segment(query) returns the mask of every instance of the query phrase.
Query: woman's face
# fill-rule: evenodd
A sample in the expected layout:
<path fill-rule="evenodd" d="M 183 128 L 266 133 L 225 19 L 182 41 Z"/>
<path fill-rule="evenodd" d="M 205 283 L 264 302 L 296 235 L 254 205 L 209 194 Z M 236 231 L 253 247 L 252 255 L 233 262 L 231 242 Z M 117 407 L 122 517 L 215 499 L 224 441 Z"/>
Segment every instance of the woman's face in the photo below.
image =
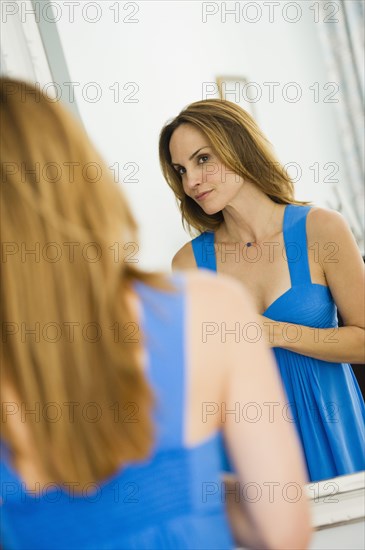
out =
<path fill-rule="evenodd" d="M 205 134 L 191 124 L 184 123 L 173 132 L 170 142 L 171 165 L 181 176 L 184 192 L 201 206 L 206 213 L 211 215 L 224 209 L 234 199 L 241 188 L 244 180 L 224 165 L 212 147 Z"/>

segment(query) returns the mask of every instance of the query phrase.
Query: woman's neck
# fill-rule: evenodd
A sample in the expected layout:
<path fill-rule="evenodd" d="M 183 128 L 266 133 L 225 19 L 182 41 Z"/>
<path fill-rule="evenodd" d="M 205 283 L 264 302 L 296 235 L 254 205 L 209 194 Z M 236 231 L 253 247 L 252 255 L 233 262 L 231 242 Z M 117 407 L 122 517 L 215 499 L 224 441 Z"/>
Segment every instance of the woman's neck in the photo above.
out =
<path fill-rule="evenodd" d="M 224 220 L 221 226 L 217 231 L 217 237 L 219 242 L 260 242 L 277 234 L 282 231 L 282 222 L 283 212 L 285 205 L 276 203 L 260 191 L 255 188 L 249 187 L 245 187 L 244 192 L 240 194 L 228 205 L 224 208 L 223 213 Z"/>

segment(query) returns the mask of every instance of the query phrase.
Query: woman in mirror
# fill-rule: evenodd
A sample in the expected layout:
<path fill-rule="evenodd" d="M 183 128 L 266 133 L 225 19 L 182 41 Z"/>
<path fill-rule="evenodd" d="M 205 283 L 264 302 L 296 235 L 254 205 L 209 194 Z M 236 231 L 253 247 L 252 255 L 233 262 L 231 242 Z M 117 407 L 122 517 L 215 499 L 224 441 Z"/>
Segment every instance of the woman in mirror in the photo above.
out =
<path fill-rule="evenodd" d="M 0 468 L 2 487 L 1 547 L 8 549 L 122 548 L 127 549 L 195 548 L 233 548 L 237 544 L 252 548 L 307 549 L 310 532 L 308 506 L 304 489 L 305 468 L 294 428 L 278 414 L 273 423 L 268 413 L 256 425 L 221 412 L 253 399 L 263 410 L 266 402 L 286 403 L 270 349 L 261 341 L 253 346 L 244 341 L 223 343 L 220 337 L 202 340 L 201 333 L 208 316 L 228 325 L 238 318 L 247 324 L 255 314 L 250 298 L 237 282 L 200 273 L 172 277 L 144 272 L 122 258 L 125 243 L 136 242 L 136 223 L 117 184 L 81 127 L 62 106 L 27 83 L 4 79 L 0 82 L 2 235 L 3 243 L 1 311 L 3 336 L 1 370 L 2 424 Z M 236 494 L 226 496 L 221 476 L 226 457 L 225 448 L 237 471 Z M 261 490 L 260 501 L 245 498 L 244 486 L 249 482 Z M 294 502 L 285 497 L 288 483 L 300 492 Z M 274 480 L 277 490 L 273 501 L 270 483 Z"/>
<path fill-rule="evenodd" d="M 357 244 L 344 218 L 338 213 L 295 200 L 293 184 L 274 155 L 270 144 L 249 114 L 234 103 L 220 100 L 204 100 L 191 104 L 161 130 L 159 151 L 162 171 L 177 200 L 185 227 L 200 234 L 182 247 L 173 258 L 173 269 L 179 270 L 203 268 L 230 275 L 246 286 L 258 312 L 258 334 L 263 335 L 273 349 L 288 400 L 287 419 L 295 422 L 305 455 L 309 478 L 315 481 L 365 469 L 364 444 L 365 404 L 349 363 L 364 363 L 364 266 Z M 345 326 L 338 329 L 337 308 L 340 312 Z"/>

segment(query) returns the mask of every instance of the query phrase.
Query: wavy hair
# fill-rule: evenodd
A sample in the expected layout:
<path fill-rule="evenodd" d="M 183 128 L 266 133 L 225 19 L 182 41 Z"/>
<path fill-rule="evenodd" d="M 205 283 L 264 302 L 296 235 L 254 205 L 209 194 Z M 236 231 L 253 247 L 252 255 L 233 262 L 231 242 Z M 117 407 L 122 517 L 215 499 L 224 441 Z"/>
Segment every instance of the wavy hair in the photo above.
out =
<path fill-rule="evenodd" d="M 223 220 L 223 215 L 222 211 L 209 215 L 190 197 L 185 194 L 180 176 L 171 165 L 170 142 L 173 133 L 181 124 L 192 124 L 205 135 L 218 156 L 225 166 L 241 177 L 253 183 L 276 203 L 301 205 L 310 203 L 294 200 L 294 184 L 275 156 L 270 143 L 264 135 L 250 114 L 236 104 L 225 100 L 210 99 L 192 103 L 181 111 L 179 115 L 162 128 L 159 141 L 159 155 L 162 172 L 168 184 L 174 192 L 182 217 L 183 226 L 187 228 L 192 235 L 195 229 L 202 233 L 207 230 L 214 231 L 219 227 Z"/>

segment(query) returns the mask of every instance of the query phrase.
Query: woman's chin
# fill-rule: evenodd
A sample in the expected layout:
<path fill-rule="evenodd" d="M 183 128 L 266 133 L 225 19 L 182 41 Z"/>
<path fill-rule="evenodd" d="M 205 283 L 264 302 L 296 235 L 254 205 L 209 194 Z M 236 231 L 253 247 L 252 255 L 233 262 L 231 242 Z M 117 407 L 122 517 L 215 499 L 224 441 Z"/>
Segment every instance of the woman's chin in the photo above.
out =
<path fill-rule="evenodd" d="M 202 207 L 202 209 L 205 213 L 205 214 L 213 216 L 214 215 L 221 211 L 221 209 L 217 208 L 210 207 L 206 206 L 208 207 Z"/>

